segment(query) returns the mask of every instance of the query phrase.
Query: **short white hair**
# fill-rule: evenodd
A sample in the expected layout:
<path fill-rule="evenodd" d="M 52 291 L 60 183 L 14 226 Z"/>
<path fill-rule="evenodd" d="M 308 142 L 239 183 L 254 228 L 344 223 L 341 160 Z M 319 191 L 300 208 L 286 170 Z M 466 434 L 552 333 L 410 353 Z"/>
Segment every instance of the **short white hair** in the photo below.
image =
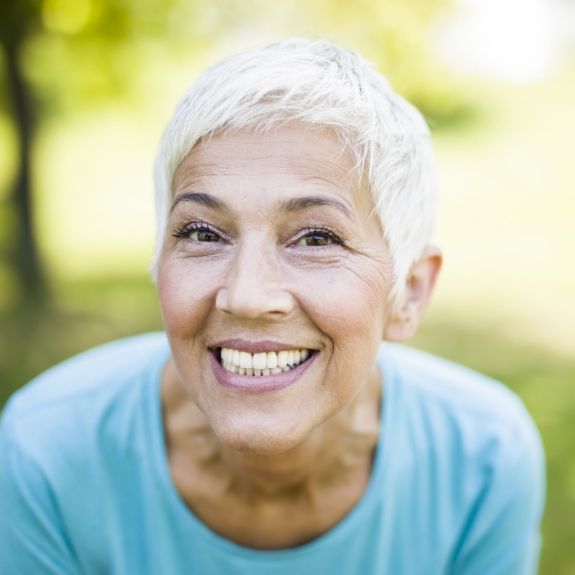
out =
<path fill-rule="evenodd" d="M 155 183 L 157 226 L 157 243 L 151 271 L 155 279 L 173 196 L 173 178 L 178 166 L 200 139 L 229 130 L 247 129 L 265 131 L 293 121 L 333 130 L 352 153 L 360 176 L 369 187 L 391 256 L 394 276 L 391 297 L 394 301 L 401 294 L 411 266 L 422 254 L 430 240 L 434 225 L 438 193 L 438 183 L 429 129 L 419 111 L 393 91 L 388 81 L 359 55 L 328 42 L 296 38 L 275 43 L 228 57 L 206 69 L 180 100 L 160 142 L 155 163 Z"/>

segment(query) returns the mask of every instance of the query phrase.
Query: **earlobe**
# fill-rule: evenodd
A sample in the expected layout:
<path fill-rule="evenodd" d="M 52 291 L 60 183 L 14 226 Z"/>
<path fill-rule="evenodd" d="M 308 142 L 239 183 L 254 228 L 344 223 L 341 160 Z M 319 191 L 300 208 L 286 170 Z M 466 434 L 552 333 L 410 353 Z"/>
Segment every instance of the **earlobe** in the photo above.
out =
<path fill-rule="evenodd" d="M 428 246 L 421 258 L 413 264 L 407 277 L 403 296 L 391 313 L 384 331 L 384 340 L 400 342 L 405 341 L 414 335 L 430 300 L 442 263 L 442 255 L 438 247 Z"/>

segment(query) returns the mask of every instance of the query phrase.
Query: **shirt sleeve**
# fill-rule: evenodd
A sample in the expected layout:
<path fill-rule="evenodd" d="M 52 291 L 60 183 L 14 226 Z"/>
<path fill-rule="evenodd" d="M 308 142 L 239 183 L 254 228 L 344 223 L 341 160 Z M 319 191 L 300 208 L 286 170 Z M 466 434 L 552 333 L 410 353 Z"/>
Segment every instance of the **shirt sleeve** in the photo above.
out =
<path fill-rule="evenodd" d="M 56 499 L 48 481 L 40 466 L 19 445 L 10 429 L 9 418 L 6 413 L 0 422 L 0 561 L 3 575 L 71 575 L 79 572 L 58 510 Z"/>
<path fill-rule="evenodd" d="M 485 480 L 484 485 L 470 513 L 454 562 L 452 575 L 531 575 L 536 573 L 541 543 L 540 524 L 544 502 L 545 481 L 543 449 L 537 432 L 530 420 L 520 430 L 512 434 L 495 449 L 495 456 L 491 463 L 485 467 Z"/>

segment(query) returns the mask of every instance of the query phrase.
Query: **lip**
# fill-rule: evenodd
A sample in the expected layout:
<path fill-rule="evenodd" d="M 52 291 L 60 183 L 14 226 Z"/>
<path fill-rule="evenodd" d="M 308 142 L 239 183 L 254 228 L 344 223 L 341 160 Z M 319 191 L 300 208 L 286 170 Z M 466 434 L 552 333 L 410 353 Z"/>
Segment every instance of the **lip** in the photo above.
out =
<path fill-rule="evenodd" d="M 209 360 L 214 374 L 218 383 L 227 388 L 244 393 L 257 394 L 271 392 L 283 389 L 297 383 L 303 375 L 314 362 L 318 354 L 314 354 L 304 362 L 298 365 L 289 371 L 267 376 L 251 376 L 241 375 L 227 371 L 219 362 L 214 353 L 209 353 Z M 281 348 L 275 347 L 274 350 L 286 348 Z"/>
<path fill-rule="evenodd" d="M 210 349 L 219 348 L 229 348 L 251 353 L 251 354 L 274 351 L 290 350 L 311 349 L 304 346 L 297 346 L 276 341 L 270 340 L 250 341 L 237 338 L 233 338 L 221 341 L 220 341 L 208 346 Z"/>

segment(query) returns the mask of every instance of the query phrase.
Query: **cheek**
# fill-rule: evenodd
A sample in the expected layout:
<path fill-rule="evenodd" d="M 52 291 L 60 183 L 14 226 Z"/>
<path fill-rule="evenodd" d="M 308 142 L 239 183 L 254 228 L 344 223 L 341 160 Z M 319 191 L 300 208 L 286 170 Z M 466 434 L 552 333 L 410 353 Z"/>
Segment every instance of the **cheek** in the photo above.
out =
<path fill-rule="evenodd" d="M 338 344 L 343 340 L 350 344 L 356 338 L 361 339 L 379 337 L 383 332 L 384 321 L 387 309 L 386 305 L 390 284 L 388 276 L 379 266 L 369 262 L 358 264 L 356 261 L 355 265 L 344 265 L 326 272 L 312 281 L 306 282 L 307 303 L 303 304 L 315 311 L 309 313 L 316 319 L 319 328 Z"/>
<path fill-rule="evenodd" d="M 328 295 L 325 302 L 326 312 L 321 328 L 333 341 L 333 352 L 330 362 L 329 378 L 339 383 L 333 389 L 339 398 L 348 401 L 368 379 L 373 372 L 380 343 L 382 341 L 387 312 L 387 300 L 390 286 L 389 276 L 381 266 L 370 262 L 361 265 L 349 266 L 344 269 L 340 269 L 337 278 L 333 278 L 333 289 L 325 290 Z"/>
<path fill-rule="evenodd" d="M 204 272 L 196 273 L 192 266 L 168 263 L 160 267 L 158 278 L 158 295 L 165 327 L 169 335 L 183 335 L 197 330 L 204 322 L 212 307 L 215 297 L 214 282 Z"/>

